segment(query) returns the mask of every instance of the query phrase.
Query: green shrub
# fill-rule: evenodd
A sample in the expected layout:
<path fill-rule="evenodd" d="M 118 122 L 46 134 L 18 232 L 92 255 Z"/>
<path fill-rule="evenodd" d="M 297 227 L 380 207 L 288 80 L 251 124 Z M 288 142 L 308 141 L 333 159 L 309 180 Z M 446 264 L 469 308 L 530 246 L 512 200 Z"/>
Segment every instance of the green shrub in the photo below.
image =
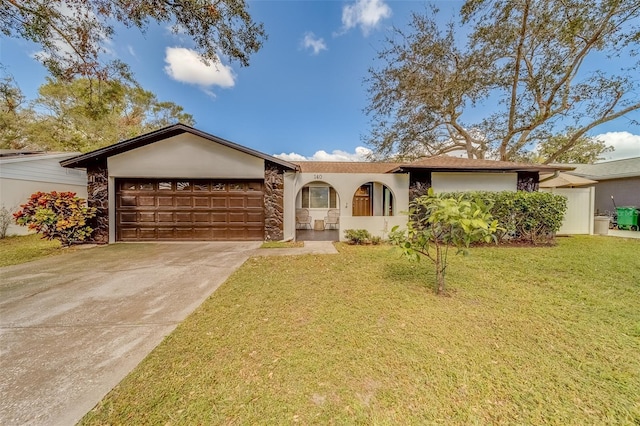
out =
<path fill-rule="evenodd" d="M 48 193 L 38 192 L 31 195 L 27 203 L 21 206 L 21 210 L 13 214 L 17 225 L 27 226 L 49 240 L 56 239 L 60 241 L 63 246 L 68 246 L 76 242 L 81 242 L 87 240 L 93 232 L 92 228 L 87 225 L 87 221 L 95 216 L 97 209 L 86 207 L 84 199 L 78 198 L 74 192 L 54 192 Z"/>
<path fill-rule="evenodd" d="M 513 192 L 509 191 L 497 192 L 478 191 L 449 194 L 445 196 L 460 196 L 469 200 L 481 200 L 490 207 L 490 212 L 494 219 L 498 220 L 501 228 L 497 235 L 499 240 L 524 241 L 535 244 L 553 241 L 556 232 L 560 229 L 567 207 L 567 200 L 565 196 L 544 192 L 529 192 L 521 191 Z"/>
<path fill-rule="evenodd" d="M 436 271 L 436 292 L 442 295 L 445 291 L 445 275 L 448 264 L 449 247 L 453 247 L 457 249 L 456 253 L 467 254 L 467 249 L 471 243 L 481 241 L 488 242 L 495 241 L 498 228 L 498 221 L 493 219 L 489 211 L 489 207 L 480 198 L 473 200 L 466 194 L 458 194 L 456 198 L 448 194 L 436 194 L 430 187 L 427 194 L 417 198 L 410 203 L 410 213 L 406 232 L 400 232 L 397 226 L 392 229 L 390 240 L 399 247 L 404 256 L 412 260 L 419 260 L 423 257 L 429 259 L 434 263 Z"/>
<path fill-rule="evenodd" d="M 368 230 L 362 229 L 346 229 L 344 233 L 348 243 L 354 245 L 358 245 L 367 244 L 372 242 L 372 237 Z"/>

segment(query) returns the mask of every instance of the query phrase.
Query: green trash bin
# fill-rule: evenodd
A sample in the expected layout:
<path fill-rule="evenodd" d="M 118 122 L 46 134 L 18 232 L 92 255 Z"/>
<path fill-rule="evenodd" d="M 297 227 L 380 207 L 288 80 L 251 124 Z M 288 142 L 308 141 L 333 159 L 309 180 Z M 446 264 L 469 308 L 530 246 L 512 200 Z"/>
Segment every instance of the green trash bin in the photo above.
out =
<path fill-rule="evenodd" d="M 634 206 L 626 206 L 624 207 L 617 207 L 617 221 L 618 229 L 629 230 L 633 230 L 637 231 L 639 228 L 639 223 L 640 209 Z"/>

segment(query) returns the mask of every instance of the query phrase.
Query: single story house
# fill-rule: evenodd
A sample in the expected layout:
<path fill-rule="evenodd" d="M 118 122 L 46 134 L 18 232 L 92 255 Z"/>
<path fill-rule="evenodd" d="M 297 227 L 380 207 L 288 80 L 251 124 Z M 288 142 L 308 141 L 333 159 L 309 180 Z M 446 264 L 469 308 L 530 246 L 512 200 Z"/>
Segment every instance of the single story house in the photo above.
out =
<path fill-rule="evenodd" d="M 17 211 L 21 205 L 26 203 L 31 195 L 36 192 L 66 191 L 75 192 L 79 197 L 87 198 L 87 177 L 85 171 L 60 167 L 60 161 L 76 156 L 80 153 L 49 153 L 41 151 L 7 150 L 0 150 L 0 206 L 5 208 L 12 212 Z M 23 235 L 29 232 L 27 228 L 11 224 L 7 231 L 7 235 Z"/>
<path fill-rule="evenodd" d="M 616 206 L 636 206 L 640 207 L 640 156 L 632 158 L 604 162 L 593 164 L 588 164 L 572 165 L 576 168 L 568 173 L 581 177 L 598 181 L 595 185 L 595 214 L 606 214 L 610 212 L 615 212 L 614 203 L 611 198 L 613 195 Z"/>
<path fill-rule="evenodd" d="M 470 190 L 538 190 L 539 172 L 554 172 L 559 168 L 551 166 L 446 157 L 429 158 L 409 163 L 335 162 L 289 162 L 251 149 L 182 124 L 176 124 L 92 152 L 61 161 L 63 167 L 86 170 L 88 182 L 88 203 L 98 210 L 95 240 L 99 242 L 190 240 L 282 240 L 295 239 L 297 230 L 301 225 L 323 227 L 329 211 L 340 219 L 336 223 L 341 238 L 345 229 L 368 229 L 372 234 L 383 236 L 395 225 L 406 225 L 409 200 L 432 187 L 437 191 Z M 298 222 L 297 214 L 304 210 L 308 215 L 305 225 Z"/>

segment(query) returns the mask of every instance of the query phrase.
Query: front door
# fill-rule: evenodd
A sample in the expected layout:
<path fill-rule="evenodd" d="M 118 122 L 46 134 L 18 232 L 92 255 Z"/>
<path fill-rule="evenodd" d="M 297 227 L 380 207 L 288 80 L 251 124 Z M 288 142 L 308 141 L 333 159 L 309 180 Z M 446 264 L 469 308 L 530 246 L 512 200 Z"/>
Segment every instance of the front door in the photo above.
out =
<path fill-rule="evenodd" d="M 366 184 L 357 189 L 355 193 L 353 198 L 352 207 L 352 216 L 372 216 L 372 200 L 371 196 L 372 188 L 371 184 Z"/>

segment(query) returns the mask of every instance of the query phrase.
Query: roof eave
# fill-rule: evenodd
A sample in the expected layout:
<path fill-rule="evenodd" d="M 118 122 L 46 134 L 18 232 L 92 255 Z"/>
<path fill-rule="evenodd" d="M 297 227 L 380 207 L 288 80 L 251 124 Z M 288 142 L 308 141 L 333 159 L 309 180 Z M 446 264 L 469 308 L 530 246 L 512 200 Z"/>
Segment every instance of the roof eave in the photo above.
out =
<path fill-rule="evenodd" d="M 294 164 L 243 146 L 196 129 L 181 123 L 179 123 L 130 139 L 69 159 L 60 162 L 61 166 L 71 168 L 85 168 L 92 161 L 96 161 L 100 159 L 123 153 L 133 149 L 137 148 L 184 133 L 190 133 L 203 138 L 245 153 L 279 165 L 292 170 L 298 170 L 298 166 Z"/>

